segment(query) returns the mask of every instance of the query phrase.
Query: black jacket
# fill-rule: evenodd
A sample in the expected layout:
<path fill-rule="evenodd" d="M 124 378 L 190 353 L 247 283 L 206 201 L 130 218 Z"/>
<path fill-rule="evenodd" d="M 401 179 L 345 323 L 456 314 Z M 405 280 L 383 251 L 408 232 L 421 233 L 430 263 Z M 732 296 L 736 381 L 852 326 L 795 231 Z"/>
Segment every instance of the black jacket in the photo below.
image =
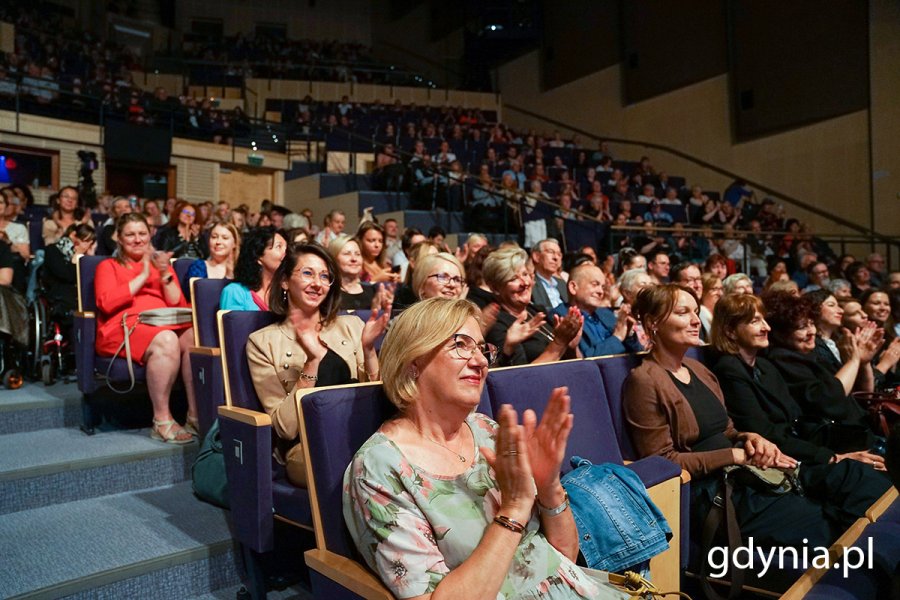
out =
<path fill-rule="evenodd" d="M 718 379 L 724 395 L 727 410 L 737 430 L 755 432 L 774 443 L 786 454 L 804 462 L 827 463 L 835 453 L 827 448 L 801 439 L 792 434 L 792 423 L 804 413 L 792 396 L 787 384 L 776 367 L 764 357 L 757 357 L 755 367 L 750 367 L 735 355 L 724 355 L 717 363 L 713 370 Z"/>
<path fill-rule="evenodd" d="M 818 362 L 813 354 L 804 354 L 784 348 L 772 347 L 766 356 L 778 369 L 787 385 L 791 395 L 807 416 L 822 417 L 844 424 L 868 426 L 867 415 L 864 409 L 854 400 L 848 397 L 840 381 L 830 372 Z"/>

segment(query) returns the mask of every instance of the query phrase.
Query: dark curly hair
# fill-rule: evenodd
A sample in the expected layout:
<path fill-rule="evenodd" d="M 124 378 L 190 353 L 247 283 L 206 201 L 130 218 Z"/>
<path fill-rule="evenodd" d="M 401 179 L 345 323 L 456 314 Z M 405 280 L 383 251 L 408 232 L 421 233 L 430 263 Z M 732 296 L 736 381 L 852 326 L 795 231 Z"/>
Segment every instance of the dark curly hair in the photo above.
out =
<path fill-rule="evenodd" d="M 767 321 L 771 328 L 770 336 L 777 345 L 784 347 L 788 346 L 788 341 L 792 334 L 813 317 L 813 304 L 809 298 L 805 296 L 797 297 L 782 291 L 766 292 L 761 296 L 766 309 Z"/>
<path fill-rule="evenodd" d="M 813 320 L 818 321 L 821 315 L 821 306 L 828 298 L 833 296 L 831 291 L 824 289 L 817 289 L 804 295 L 810 302 L 812 311 L 811 313 Z"/>
<path fill-rule="evenodd" d="M 272 227 L 252 228 L 244 237 L 241 243 L 241 250 L 234 268 L 234 277 L 235 281 L 242 284 L 251 290 L 256 291 L 262 287 L 262 268 L 259 261 L 266 249 L 272 246 L 276 232 Z"/>

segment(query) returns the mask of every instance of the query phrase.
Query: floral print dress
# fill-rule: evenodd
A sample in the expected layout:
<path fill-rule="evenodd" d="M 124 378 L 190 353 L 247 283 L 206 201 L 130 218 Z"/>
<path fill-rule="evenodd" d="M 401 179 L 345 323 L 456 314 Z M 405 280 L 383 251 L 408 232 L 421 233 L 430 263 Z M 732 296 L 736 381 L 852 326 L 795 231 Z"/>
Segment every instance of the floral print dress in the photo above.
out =
<path fill-rule="evenodd" d="M 473 434 L 476 449 L 474 463 L 456 478 L 434 475 L 411 463 L 398 447 L 380 431 L 375 433 L 356 454 L 344 477 L 344 516 L 351 535 L 369 567 L 375 571 L 397 598 L 409 598 L 433 592 L 444 577 L 472 554 L 500 507 L 500 491 L 492 470 L 478 449 L 482 447 L 494 449 L 497 424 L 483 415 L 474 412 L 466 421 Z M 595 598 L 600 592 L 596 583 L 552 546 L 539 530 L 540 520 L 534 509 L 497 599 L 526 598 Z"/>

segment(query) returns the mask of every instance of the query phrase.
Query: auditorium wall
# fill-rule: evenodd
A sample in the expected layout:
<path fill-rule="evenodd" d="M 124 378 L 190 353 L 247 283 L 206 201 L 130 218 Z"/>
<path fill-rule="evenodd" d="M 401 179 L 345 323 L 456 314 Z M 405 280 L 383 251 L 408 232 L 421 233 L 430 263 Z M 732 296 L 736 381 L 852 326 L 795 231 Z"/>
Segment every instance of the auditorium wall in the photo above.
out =
<path fill-rule="evenodd" d="M 413 9 L 396 20 L 392 19 L 387 7 L 372 12 L 372 40 L 373 52 L 381 59 L 387 61 L 396 61 L 434 80 L 441 87 L 454 87 L 461 83 L 460 65 L 464 52 L 464 37 L 462 27 L 437 39 L 431 39 L 431 29 L 429 25 L 432 13 L 428 2 L 421 2 Z"/>
<path fill-rule="evenodd" d="M 371 2 L 364 0 L 330 0 L 318 2 L 301 2 L 293 0 L 268 0 L 264 2 L 248 2 L 240 0 L 178 0 L 176 7 L 176 28 L 189 33 L 192 20 L 221 20 L 225 35 L 233 35 L 237 33 L 252 33 L 257 24 L 286 24 L 288 37 L 295 39 L 304 39 L 356 41 L 367 45 L 371 43 Z"/>
<path fill-rule="evenodd" d="M 893 0 L 873 0 L 869 3 L 871 8 L 870 49 L 870 67 L 873 164 L 872 168 L 875 202 L 874 220 L 880 230 L 891 235 L 900 236 L 900 212 L 896 208 L 900 199 L 900 112 L 900 76 L 900 4 Z"/>
<path fill-rule="evenodd" d="M 808 202 L 856 223 L 868 225 L 869 176 L 867 111 L 860 111 L 786 132 L 739 144 L 732 143 L 727 75 L 718 76 L 645 101 L 626 106 L 622 105 L 620 65 L 616 65 L 555 89 L 540 92 L 537 51 L 500 67 L 499 76 L 505 119 L 509 124 L 551 130 L 552 126 L 523 116 L 508 107 L 516 105 L 603 137 L 616 137 L 664 144 Z M 616 156 L 632 160 L 648 153 L 656 166 L 672 174 L 685 175 L 690 181 L 712 189 L 722 190 L 731 181 L 673 155 L 634 146 L 612 145 Z M 792 207 L 786 207 L 789 212 L 812 224 L 817 231 L 841 232 L 828 220 Z M 878 222 L 878 230 L 890 234 L 897 232 L 899 215 L 895 213 Z"/>

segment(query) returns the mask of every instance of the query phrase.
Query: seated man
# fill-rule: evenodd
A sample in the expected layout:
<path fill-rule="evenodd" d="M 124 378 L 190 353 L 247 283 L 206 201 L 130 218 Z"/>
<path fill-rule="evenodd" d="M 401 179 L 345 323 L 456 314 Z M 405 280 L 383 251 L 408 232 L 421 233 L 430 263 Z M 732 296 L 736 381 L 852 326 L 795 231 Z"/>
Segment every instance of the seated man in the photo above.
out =
<path fill-rule="evenodd" d="M 565 305 L 568 301 L 568 296 L 565 281 L 556 275 L 561 268 L 562 252 L 558 242 L 554 239 L 544 239 L 535 245 L 532 251 L 532 258 L 535 268 L 535 282 L 532 292 L 532 302 L 544 312 L 548 314 L 559 305 Z"/>
<path fill-rule="evenodd" d="M 621 310 L 617 313 L 610 309 L 602 306 L 605 295 L 604 288 L 606 278 L 602 270 L 592 262 L 584 262 L 571 269 L 568 285 L 570 305 L 578 308 L 584 317 L 582 335 L 578 348 L 584 358 L 639 352 L 643 349 L 633 330 L 635 323 L 629 309 Z M 568 314 L 568 307 L 563 303 L 554 308 L 553 313 L 562 318 Z"/>

